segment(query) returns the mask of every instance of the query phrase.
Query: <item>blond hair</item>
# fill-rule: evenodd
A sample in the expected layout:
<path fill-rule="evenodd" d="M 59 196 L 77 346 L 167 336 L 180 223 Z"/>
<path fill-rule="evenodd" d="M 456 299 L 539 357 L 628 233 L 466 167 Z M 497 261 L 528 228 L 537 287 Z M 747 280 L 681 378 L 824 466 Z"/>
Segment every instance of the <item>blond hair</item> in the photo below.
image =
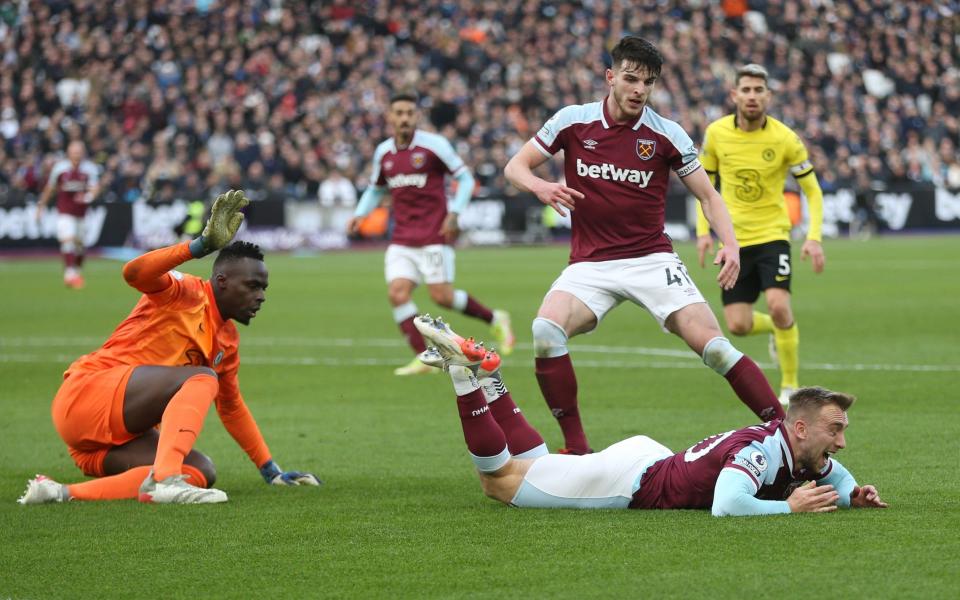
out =
<path fill-rule="evenodd" d="M 856 400 L 855 396 L 845 393 L 832 391 L 818 386 L 798 388 L 790 397 L 787 417 L 787 421 L 794 421 L 802 414 L 809 415 L 818 413 L 821 408 L 828 405 L 834 405 L 846 412 Z"/>

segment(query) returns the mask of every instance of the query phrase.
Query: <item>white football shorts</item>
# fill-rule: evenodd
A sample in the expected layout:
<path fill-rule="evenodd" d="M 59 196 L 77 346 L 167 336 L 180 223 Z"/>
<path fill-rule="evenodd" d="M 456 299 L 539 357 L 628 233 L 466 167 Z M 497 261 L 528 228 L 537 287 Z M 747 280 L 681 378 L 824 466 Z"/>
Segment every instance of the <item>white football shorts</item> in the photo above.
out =
<path fill-rule="evenodd" d="M 690 277 L 684 264 L 676 253 L 656 253 L 642 257 L 596 262 L 581 262 L 568 265 L 552 285 L 548 294 L 554 291 L 562 291 L 572 294 L 586 305 L 595 315 L 599 323 L 608 312 L 622 302 L 628 300 L 644 308 L 651 313 L 665 331 L 664 323 L 671 313 L 691 304 L 707 302 Z"/>
<path fill-rule="evenodd" d="M 59 242 L 74 241 L 78 243 L 83 243 L 84 237 L 84 217 L 78 217 L 73 215 L 62 213 L 58 213 L 57 218 L 57 238 Z"/>
<path fill-rule="evenodd" d="M 412 247 L 394 244 L 389 244 L 385 256 L 385 276 L 387 283 L 395 279 L 401 278 L 410 280 L 417 284 L 424 283 L 428 284 L 450 283 L 454 282 L 455 268 L 455 254 L 452 246 L 439 244 L 429 245 L 421 247 Z"/>
<path fill-rule="evenodd" d="M 612 445 L 600 452 L 583 456 L 551 454 L 535 459 L 511 503 L 513 506 L 539 508 L 626 508 L 639 488 L 641 477 L 652 464 L 673 454 L 671 450 L 647 436 L 635 436 Z"/>

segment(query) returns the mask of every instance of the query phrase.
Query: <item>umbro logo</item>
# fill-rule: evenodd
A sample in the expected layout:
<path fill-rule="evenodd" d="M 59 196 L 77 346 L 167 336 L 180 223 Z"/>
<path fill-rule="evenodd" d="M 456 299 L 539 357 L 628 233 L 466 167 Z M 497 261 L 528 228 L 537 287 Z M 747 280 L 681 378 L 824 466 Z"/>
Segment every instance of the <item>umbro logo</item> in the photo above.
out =
<path fill-rule="evenodd" d="M 598 144 L 597 140 L 592 139 L 588 139 L 583 142 L 583 144 L 584 148 L 590 150 L 594 150 Z"/>

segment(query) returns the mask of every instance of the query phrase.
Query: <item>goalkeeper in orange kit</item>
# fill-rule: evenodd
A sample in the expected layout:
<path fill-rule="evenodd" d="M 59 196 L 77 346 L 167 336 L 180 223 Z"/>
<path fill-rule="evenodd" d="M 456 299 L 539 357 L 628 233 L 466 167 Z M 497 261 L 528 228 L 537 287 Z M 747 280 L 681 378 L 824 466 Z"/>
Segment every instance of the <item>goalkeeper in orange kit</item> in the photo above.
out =
<path fill-rule="evenodd" d="M 226 493 L 212 487 L 216 476 L 212 461 L 193 447 L 212 403 L 227 430 L 259 469 L 267 483 L 285 485 L 320 485 L 315 475 L 295 471 L 285 472 L 276 464 L 238 389 L 239 339 L 234 321 L 247 325 L 263 304 L 269 276 L 258 246 L 244 242 L 230 243 L 243 221 L 241 210 L 248 202 L 242 191 L 230 191 L 218 197 L 200 238 L 147 253 L 124 265 L 123 275 L 128 284 L 144 293 L 137 305 L 101 348 L 72 362 L 51 407 L 54 424 L 79 469 L 95 479 L 67 486 L 42 475 L 31 480 L 19 502 L 24 505 L 74 500 L 138 499 L 142 502 L 187 504 L 226 502 Z M 219 250 L 209 281 L 173 270 L 177 265 Z"/>

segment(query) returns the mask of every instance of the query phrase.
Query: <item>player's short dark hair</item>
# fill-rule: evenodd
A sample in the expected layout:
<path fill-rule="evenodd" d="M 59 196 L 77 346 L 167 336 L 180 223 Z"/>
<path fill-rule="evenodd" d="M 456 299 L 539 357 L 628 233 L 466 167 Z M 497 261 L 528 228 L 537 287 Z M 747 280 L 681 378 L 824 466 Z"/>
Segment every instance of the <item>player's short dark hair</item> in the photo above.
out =
<path fill-rule="evenodd" d="M 742 66 L 737 69 L 735 77 L 735 82 L 739 83 L 739 82 L 742 77 L 754 77 L 763 79 L 765 83 L 768 81 L 769 75 L 766 69 L 761 65 L 755 63 L 751 63 Z"/>
<path fill-rule="evenodd" d="M 624 61 L 634 67 L 645 67 L 649 74 L 659 77 L 664 60 L 663 55 L 652 42 L 640 37 L 630 35 L 622 38 L 611 50 L 612 66 L 613 70 L 620 69 Z"/>
<path fill-rule="evenodd" d="M 835 405 L 846 412 L 857 399 L 852 395 L 833 391 L 817 386 L 798 388 L 789 398 L 788 420 L 794 420 L 801 414 L 809 415 L 820 410 L 824 405 Z"/>
<path fill-rule="evenodd" d="M 412 91 L 406 90 L 401 90 L 393 93 L 390 98 L 389 102 L 390 106 L 397 102 L 403 101 L 407 101 L 416 104 L 418 103 L 418 97 L 416 93 Z"/>
<path fill-rule="evenodd" d="M 213 264 L 215 270 L 218 265 L 225 263 L 239 260 L 244 258 L 248 258 L 260 261 L 264 261 L 264 256 L 259 246 L 250 242 L 240 241 L 235 241 L 220 250 Z"/>

